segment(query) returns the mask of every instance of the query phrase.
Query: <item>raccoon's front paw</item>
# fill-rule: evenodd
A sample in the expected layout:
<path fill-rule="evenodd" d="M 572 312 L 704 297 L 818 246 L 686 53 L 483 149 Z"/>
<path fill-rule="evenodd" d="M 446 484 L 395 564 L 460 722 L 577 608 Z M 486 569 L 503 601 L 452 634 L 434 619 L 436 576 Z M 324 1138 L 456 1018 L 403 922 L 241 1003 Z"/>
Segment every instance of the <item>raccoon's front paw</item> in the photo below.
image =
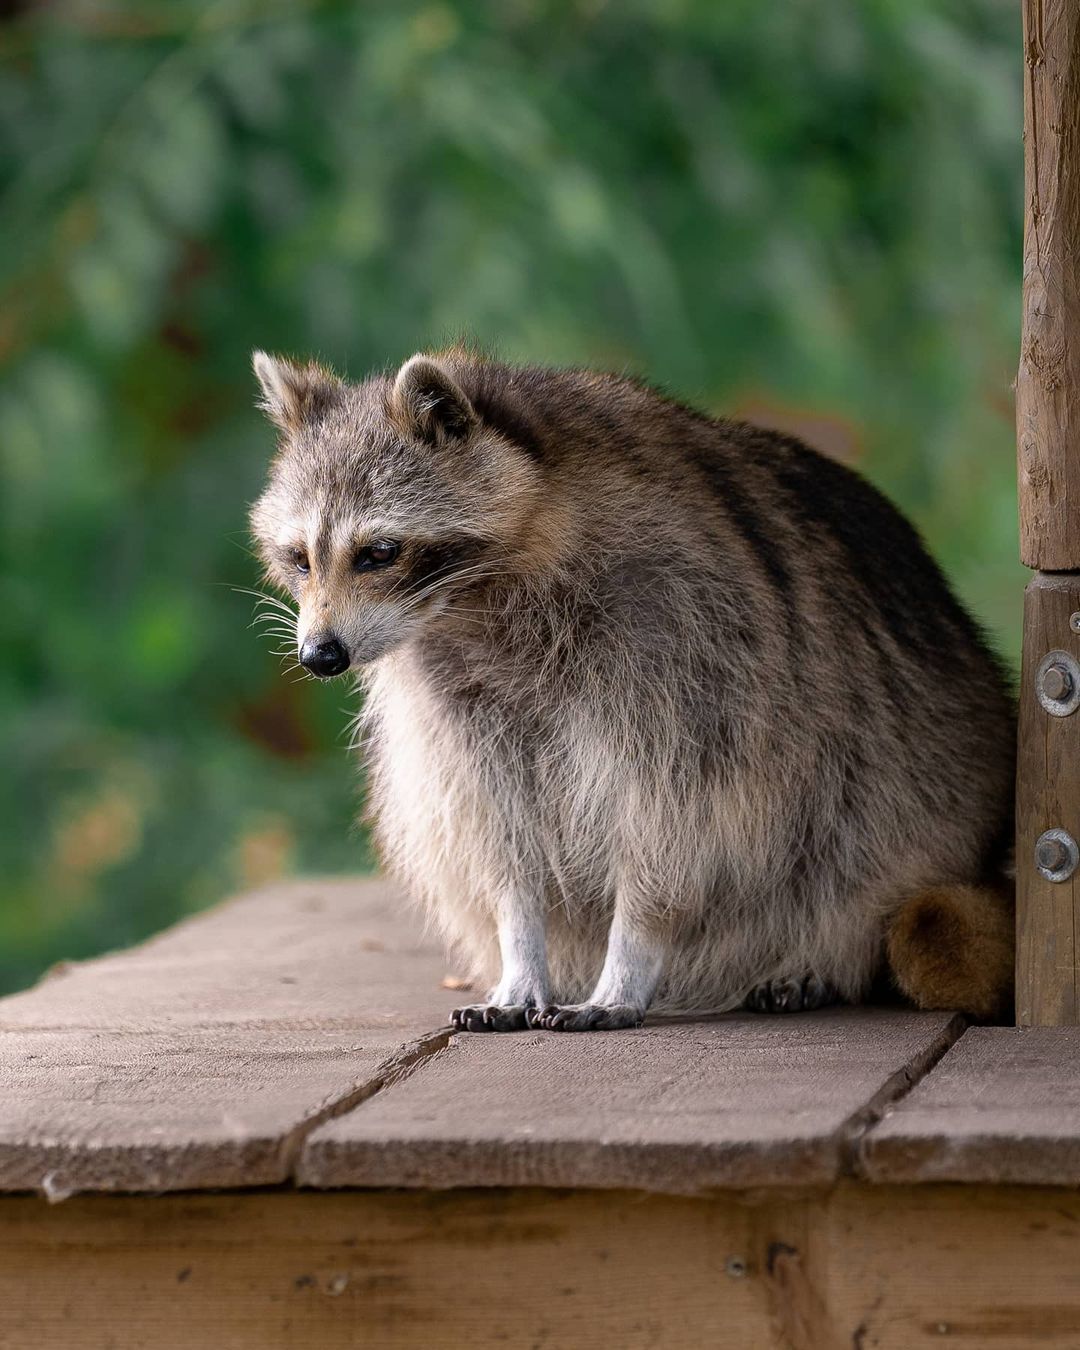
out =
<path fill-rule="evenodd" d="M 767 981 L 754 988 L 745 1000 L 744 1007 L 752 1011 L 768 1013 L 791 1013 L 814 1010 L 839 1001 L 839 996 L 833 988 L 815 975 L 810 974 L 798 979 L 778 979 Z"/>
<path fill-rule="evenodd" d="M 529 1008 L 526 1012 L 528 1025 L 533 1028 L 564 1031 L 615 1030 L 641 1025 L 644 1017 L 643 1009 L 630 1005 L 608 1005 L 584 1003 L 573 1005 L 548 1005 L 542 1008 Z"/>
<path fill-rule="evenodd" d="M 474 1032 L 505 1032 L 527 1029 L 527 1014 L 535 1009 L 524 1005 L 476 1004 L 455 1009 L 450 1015 L 450 1024 L 456 1030 Z"/>

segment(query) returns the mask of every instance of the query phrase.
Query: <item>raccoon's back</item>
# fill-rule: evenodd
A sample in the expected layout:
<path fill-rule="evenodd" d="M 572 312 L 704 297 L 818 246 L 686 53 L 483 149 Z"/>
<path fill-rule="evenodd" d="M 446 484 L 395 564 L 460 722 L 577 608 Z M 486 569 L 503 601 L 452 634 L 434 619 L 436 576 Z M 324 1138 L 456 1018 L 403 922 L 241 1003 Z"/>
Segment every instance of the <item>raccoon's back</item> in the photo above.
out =
<path fill-rule="evenodd" d="M 913 526 L 887 498 L 857 473 L 790 438 L 734 423 L 718 423 L 712 443 L 700 442 L 688 452 L 687 462 L 701 477 L 732 535 L 738 538 L 748 564 L 764 582 L 755 599 L 758 622 L 778 635 L 769 659 L 780 662 L 779 679 L 792 689 L 792 715 L 818 720 L 825 736 L 856 738 L 870 758 L 863 788 L 872 791 L 875 776 L 901 771 L 909 783 L 913 820 L 926 809 L 964 818 L 995 856 L 1009 833 L 1015 748 L 1014 706 L 1005 672 L 978 626 L 955 595 Z"/>
<path fill-rule="evenodd" d="M 829 625 L 838 616 L 875 633 L 927 668 L 947 671 L 956 658 L 976 664 L 1003 698 L 1003 674 L 978 628 L 954 595 L 914 528 L 881 492 L 855 471 L 781 433 L 704 415 L 638 381 L 581 370 L 517 369 L 481 361 L 472 372 L 480 402 L 518 440 L 523 433 L 530 452 L 548 475 L 552 496 L 572 499 L 599 548 L 647 555 L 670 541 L 673 578 L 682 585 L 686 569 L 698 568 L 724 586 L 749 583 L 762 620 L 787 615 L 789 624 Z"/>

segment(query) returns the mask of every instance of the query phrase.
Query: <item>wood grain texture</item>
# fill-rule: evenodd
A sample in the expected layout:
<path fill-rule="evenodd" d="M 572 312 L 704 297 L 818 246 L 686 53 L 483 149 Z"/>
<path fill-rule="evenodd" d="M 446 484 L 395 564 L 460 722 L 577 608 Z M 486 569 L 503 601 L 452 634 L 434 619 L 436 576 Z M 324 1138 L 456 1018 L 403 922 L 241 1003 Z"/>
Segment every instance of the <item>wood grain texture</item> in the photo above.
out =
<path fill-rule="evenodd" d="M 496 1345 L 512 1350 L 577 1350 L 592 1346 L 622 1350 L 911 1350 L 955 1344 L 978 1350 L 1075 1350 L 1080 1319 L 1080 1194 L 1058 1190 L 963 1187 L 870 1187 L 847 1184 L 830 1191 L 738 1193 L 692 1199 L 613 1192 L 506 1191 L 302 1193 L 280 1192 L 152 1197 L 87 1197 L 52 1206 L 33 1198 L 0 1198 L 0 1350 L 347 1350 L 469 1350 Z"/>
<path fill-rule="evenodd" d="M 1074 1027 L 970 1028 L 934 1069 L 860 1141 L 860 1173 L 877 1182 L 947 1181 L 1080 1186 L 1080 1028 Z"/>
<path fill-rule="evenodd" d="M 1080 1340 L 1080 1196 L 1076 1192 L 1034 1188 L 844 1186 L 810 1223 L 810 1268 L 825 1271 L 823 1300 L 828 1313 L 827 1334 L 811 1344 L 815 1350 L 937 1350 L 953 1346 L 976 1350 L 1075 1350 Z"/>
<path fill-rule="evenodd" d="M 747 1015 L 702 1022 L 668 1022 L 629 1032 L 577 1037 L 548 1033 L 451 1038 L 446 1015 L 462 993 L 440 987 L 447 969 L 440 950 L 422 940 L 401 894 L 388 883 L 311 881 L 269 888 L 194 919 L 129 952 L 66 968 L 33 990 L 0 1002 L 0 1190 L 38 1189 L 55 1199 L 86 1191 L 162 1191 L 267 1185 L 297 1179 L 322 1186 L 572 1185 L 685 1193 L 717 1186 L 832 1182 L 848 1164 L 854 1136 L 875 1110 L 943 1051 L 962 1025 L 949 1014 L 844 1009 L 784 1019 Z"/>
<path fill-rule="evenodd" d="M 1065 828 L 1080 842 L 1080 711 L 1066 717 L 1050 716 L 1038 702 L 1034 678 L 1041 660 L 1050 650 L 1061 649 L 1080 659 L 1080 635 L 1070 628 L 1070 614 L 1080 613 L 1080 576 L 1068 573 L 1055 575 L 1036 574 L 1025 592 L 1023 658 L 1020 692 L 1016 820 L 1017 924 L 1016 1014 L 1019 1025 L 1076 1025 L 1080 1019 L 1077 934 L 1080 915 L 1080 870 L 1065 882 L 1047 882 L 1033 864 L 1036 840 L 1047 828 Z"/>
<path fill-rule="evenodd" d="M 131 951 L 66 968 L 28 992 L 0 1001 L 0 1189 L 43 1189 L 53 1197 L 81 1190 L 149 1190 L 266 1184 L 287 1179 L 304 1129 L 365 1097 L 423 1053 L 445 1042 L 447 1012 L 462 995 L 439 988 L 447 967 L 438 946 L 420 940 L 399 892 L 385 882 L 312 881 L 269 888 L 187 922 Z"/>
<path fill-rule="evenodd" d="M 1050 571 L 1080 569 L 1080 456 L 1076 452 L 1080 430 L 1080 115 L 1080 10 L 1072 0 L 1024 0 L 1025 88 L 1025 208 L 1022 342 L 1016 390 L 1021 556 L 1027 567 Z"/>
<path fill-rule="evenodd" d="M 327 1187 L 385 1185 L 438 1188 L 482 1185 L 523 1186 L 633 1187 L 670 1193 L 692 1193 L 723 1186 L 808 1184 L 833 1181 L 843 1171 L 852 1136 L 872 1106 L 909 1081 L 958 1034 L 962 1023 L 951 1014 L 835 1009 L 791 1017 L 735 1015 L 709 1021 L 653 1025 L 594 1036 L 536 1032 L 507 1036 L 462 1036 L 424 1063 L 423 1071 L 388 1089 L 358 1110 L 322 1125 L 308 1137 L 298 1159 L 297 1178 L 304 1185 Z"/>
<path fill-rule="evenodd" d="M 0 1200 L 0 1350 L 277 1350 L 344 1350 L 356 1347 L 477 1350 L 487 1346 L 699 1350 L 702 1344 L 763 1347 L 770 1343 L 768 1311 L 760 1282 L 724 1273 L 731 1256 L 748 1266 L 752 1210 L 737 1204 L 720 1211 L 669 1198 L 607 1197 L 489 1192 L 446 1197 L 381 1193 L 166 1197 L 129 1201 L 99 1197 L 48 1208 L 39 1201 Z"/>

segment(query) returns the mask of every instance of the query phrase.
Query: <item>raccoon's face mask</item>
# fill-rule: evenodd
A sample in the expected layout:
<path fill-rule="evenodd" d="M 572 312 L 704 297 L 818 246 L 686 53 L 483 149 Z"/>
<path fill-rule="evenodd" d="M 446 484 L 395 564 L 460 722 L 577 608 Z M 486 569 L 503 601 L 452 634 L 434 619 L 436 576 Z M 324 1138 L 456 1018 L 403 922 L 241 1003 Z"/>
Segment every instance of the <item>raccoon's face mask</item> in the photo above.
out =
<path fill-rule="evenodd" d="M 382 379 L 351 387 L 317 365 L 301 367 L 257 351 L 253 364 L 263 392 L 263 407 L 282 434 L 268 487 L 252 511 L 252 526 L 270 579 L 291 596 L 297 607 L 296 648 L 301 666 L 320 679 L 335 676 L 378 659 L 440 620 L 451 618 L 464 596 L 504 569 L 536 485 L 536 471 L 524 455 L 484 423 L 448 368 L 422 354 L 408 360 L 392 382 Z"/>
<path fill-rule="evenodd" d="M 298 549 L 300 578 L 294 592 L 298 601 L 297 642 L 300 665 L 319 678 L 332 677 L 374 661 L 421 632 L 454 609 L 454 599 L 484 574 L 490 547 L 484 540 L 463 535 L 436 541 L 389 537 L 383 526 L 379 535 L 351 539 L 322 552 L 321 561 Z"/>

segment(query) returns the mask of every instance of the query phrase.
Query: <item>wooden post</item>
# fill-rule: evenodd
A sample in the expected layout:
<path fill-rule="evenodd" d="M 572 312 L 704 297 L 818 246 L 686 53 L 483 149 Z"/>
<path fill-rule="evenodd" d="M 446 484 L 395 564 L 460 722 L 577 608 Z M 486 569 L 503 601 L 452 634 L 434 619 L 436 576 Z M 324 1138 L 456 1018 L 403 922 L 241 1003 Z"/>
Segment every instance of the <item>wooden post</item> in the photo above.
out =
<path fill-rule="evenodd" d="M 1080 1017 L 1080 867 L 1073 871 L 1072 840 L 1080 841 L 1080 709 L 1070 710 L 1080 698 L 1080 631 L 1080 7 L 1075 0 L 1024 0 L 1025 98 L 1025 212 L 1022 340 L 1016 391 L 1021 559 L 1037 572 L 1025 594 L 1017 788 L 1017 1022 L 1022 1025 L 1076 1024 Z"/>

